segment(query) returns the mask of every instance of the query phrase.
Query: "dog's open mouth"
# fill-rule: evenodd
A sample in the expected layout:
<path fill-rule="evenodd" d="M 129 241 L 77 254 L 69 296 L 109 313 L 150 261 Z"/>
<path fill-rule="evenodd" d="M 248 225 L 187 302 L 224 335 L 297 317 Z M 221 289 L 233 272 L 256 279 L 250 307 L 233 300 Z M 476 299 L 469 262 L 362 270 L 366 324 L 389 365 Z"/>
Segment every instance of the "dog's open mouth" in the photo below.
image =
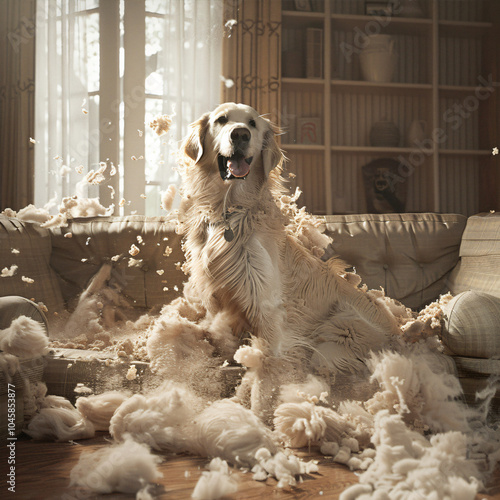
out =
<path fill-rule="evenodd" d="M 246 178 L 250 171 L 250 166 L 254 157 L 249 157 L 245 158 L 242 154 L 236 154 L 230 157 L 226 157 L 221 155 L 218 156 L 218 162 L 220 174 L 223 180 L 228 180 L 237 178 L 242 179 Z"/>

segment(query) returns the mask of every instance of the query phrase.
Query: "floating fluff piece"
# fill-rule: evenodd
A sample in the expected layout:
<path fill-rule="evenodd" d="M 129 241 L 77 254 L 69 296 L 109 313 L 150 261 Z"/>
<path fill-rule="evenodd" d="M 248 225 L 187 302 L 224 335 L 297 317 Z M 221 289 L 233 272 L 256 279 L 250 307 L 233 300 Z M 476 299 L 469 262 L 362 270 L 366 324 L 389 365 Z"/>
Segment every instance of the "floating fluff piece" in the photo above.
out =
<path fill-rule="evenodd" d="M 469 357 L 488 358 L 500 356 L 500 337 L 497 332 L 500 315 L 500 298 L 479 291 L 466 291 L 453 298 L 445 307 L 445 323 L 442 334 L 442 342 L 455 354 Z"/>

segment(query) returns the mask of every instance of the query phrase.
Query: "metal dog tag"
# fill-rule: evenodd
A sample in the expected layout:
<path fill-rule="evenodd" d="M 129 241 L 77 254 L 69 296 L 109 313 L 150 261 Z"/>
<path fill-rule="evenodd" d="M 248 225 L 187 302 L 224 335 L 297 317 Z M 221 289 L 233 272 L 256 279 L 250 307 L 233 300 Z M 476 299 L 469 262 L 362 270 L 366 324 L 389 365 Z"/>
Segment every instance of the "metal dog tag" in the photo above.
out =
<path fill-rule="evenodd" d="M 233 230 L 229 227 L 225 229 L 224 234 L 224 238 L 227 242 L 231 242 L 234 238 L 234 234 Z"/>

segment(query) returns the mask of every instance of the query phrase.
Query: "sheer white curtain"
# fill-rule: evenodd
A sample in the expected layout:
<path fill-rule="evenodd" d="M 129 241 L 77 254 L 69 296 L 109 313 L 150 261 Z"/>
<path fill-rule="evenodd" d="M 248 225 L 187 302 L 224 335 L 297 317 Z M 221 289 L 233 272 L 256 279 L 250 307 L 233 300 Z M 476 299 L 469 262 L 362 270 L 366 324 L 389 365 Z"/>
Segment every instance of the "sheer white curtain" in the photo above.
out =
<path fill-rule="evenodd" d="M 160 192 L 179 180 L 175 172 L 175 152 L 190 123 L 219 103 L 223 29 L 222 22 L 223 0 L 37 0 L 37 17 L 35 163 L 35 204 L 41 207 L 54 198 L 58 204 L 63 196 L 75 195 L 95 197 L 100 189 L 82 182 L 86 172 L 99 169 L 99 163 L 109 161 L 108 148 L 103 141 L 113 141 L 121 149 L 117 157 L 119 182 L 113 181 L 115 213 L 144 212 L 148 215 L 160 215 Z M 111 3 L 116 4 L 116 32 L 121 39 L 112 50 L 106 43 L 99 46 L 99 16 L 109 15 Z M 170 114 L 174 121 L 167 136 L 159 137 L 147 125 L 157 114 Z M 109 67 L 99 67 L 110 58 L 120 62 L 116 70 L 119 90 L 110 92 L 106 87 L 107 77 L 100 81 L 99 74 L 109 74 Z M 145 69 L 145 79 L 137 84 L 137 74 L 132 88 L 127 88 L 127 72 L 137 72 L 137 68 Z M 134 50 L 131 65 L 126 52 L 135 38 L 146 41 L 144 50 Z M 116 109 L 117 123 L 103 122 L 104 107 Z M 142 12 L 144 17 L 126 15 L 128 6 L 130 12 Z M 108 192 L 105 180 L 100 187 L 101 194 Z M 118 202 L 124 195 L 128 199 L 120 208 Z M 125 182 L 127 175 L 133 176 L 133 182 Z M 116 51 L 104 57 L 103 51 Z M 143 170 L 137 177 L 137 169 Z M 131 135 L 131 120 L 134 127 Z"/>
<path fill-rule="evenodd" d="M 172 126 L 169 134 L 158 149 L 156 138 L 146 137 L 147 183 L 152 186 L 159 186 L 163 189 L 170 184 L 179 184 L 179 179 L 175 169 L 175 153 L 181 140 L 186 134 L 188 125 L 220 103 L 223 25 L 223 0 L 152 0 L 145 5 L 160 3 L 164 21 L 162 35 L 157 52 L 158 75 L 153 73 L 148 78 L 154 88 L 156 75 L 158 85 L 152 92 L 162 93 L 161 103 L 152 101 L 146 107 L 146 113 L 152 116 L 156 113 L 167 114 L 173 117 Z M 156 197 L 148 198 L 147 206 L 157 202 Z M 150 192 L 155 192 L 153 187 Z"/>
<path fill-rule="evenodd" d="M 85 112 L 89 93 L 89 72 L 95 69 L 88 64 L 90 43 L 86 16 L 81 14 L 91 2 L 84 0 L 37 0 L 37 11 L 35 93 L 35 205 L 40 206 L 46 205 L 51 198 L 55 204 L 63 197 L 76 194 L 76 185 L 90 166 L 89 142 L 91 121 Z M 81 196 L 88 193 L 80 191 Z"/>

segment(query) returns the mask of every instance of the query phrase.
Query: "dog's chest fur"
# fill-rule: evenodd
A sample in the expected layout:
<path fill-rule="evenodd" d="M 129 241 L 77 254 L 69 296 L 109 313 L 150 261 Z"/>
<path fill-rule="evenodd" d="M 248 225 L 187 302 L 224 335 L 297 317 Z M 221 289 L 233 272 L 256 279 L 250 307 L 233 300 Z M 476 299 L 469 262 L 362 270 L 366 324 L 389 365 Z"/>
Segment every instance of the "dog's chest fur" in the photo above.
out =
<path fill-rule="evenodd" d="M 254 324 L 265 310 L 280 308 L 282 303 L 281 261 L 280 256 L 285 236 L 282 228 L 278 229 L 269 217 L 261 213 L 256 215 L 248 212 L 236 212 L 228 219 L 234 238 L 227 242 L 223 235 L 227 225 L 222 222 L 207 223 L 196 237 L 197 242 L 187 240 L 186 246 L 198 249 L 196 256 L 193 252 L 190 264 L 191 278 L 200 292 L 205 306 L 208 310 L 229 308 L 244 314 L 248 322 Z"/>

